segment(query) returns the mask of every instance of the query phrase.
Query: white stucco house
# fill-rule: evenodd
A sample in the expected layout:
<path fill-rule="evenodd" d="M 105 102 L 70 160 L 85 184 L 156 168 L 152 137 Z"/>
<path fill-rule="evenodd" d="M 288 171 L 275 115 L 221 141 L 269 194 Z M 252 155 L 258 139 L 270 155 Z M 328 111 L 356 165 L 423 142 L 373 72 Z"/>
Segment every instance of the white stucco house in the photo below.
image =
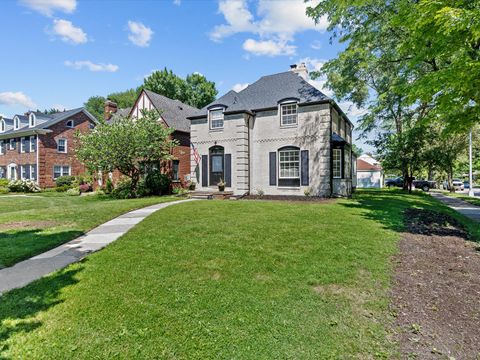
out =
<path fill-rule="evenodd" d="M 356 166 L 357 170 L 356 179 L 357 177 L 357 188 L 382 188 L 384 184 L 384 175 L 383 170 L 379 162 L 370 155 L 365 154 L 358 157 Z"/>
<path fill-rule="evenodd" d="M 191 116 L 191 141 L 194 152 L 191 161 L 191 176 L 197 183 L 197 189 L 201 191 L 215 191 L 220 180 L 226 183 L 226 190 L 238 195 L 262 193 L 268 195 L 303 195 L 307 192 L 315 196 L 350 196 L 352 189 L 352 158 L 351 145 L 353 125 L 335 102 L 310 84 L 307 80 L 308 74 L 305 64 L 291 66 L 290 71 L 262 77 L 238 93 L 232 90 Z"/>

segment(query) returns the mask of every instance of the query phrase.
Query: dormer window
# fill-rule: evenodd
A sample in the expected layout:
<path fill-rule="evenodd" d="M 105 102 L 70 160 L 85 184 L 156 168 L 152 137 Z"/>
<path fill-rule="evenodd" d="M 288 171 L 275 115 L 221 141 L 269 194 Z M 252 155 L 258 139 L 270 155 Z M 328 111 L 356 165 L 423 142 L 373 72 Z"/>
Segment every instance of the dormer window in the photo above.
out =
<path fill-rule="evenodd" d="M 29 127 L 35 127 L 36 125 L 36 118 L 34 114 L 32 112 L 29 116 Z"/>
<path fill-rule="evenodd" d="M 289 102 L 291 103 L 285 103 L 280 105 L 281 122 L 281 126 L 293 126 L 297 125 L 297 111 L 298 107 L 296 101 L 295 103 Z"/>
<path fill-rule="evenodd" d="M 1 119 L 0 124 L 0 132 L 2 132 L 2 133 L 6 131 L 6 125 L 5 120 Z"/>
<path fill-rule="evenodd" d="M 74 121 L 72 120 L 68 120 L 66 123 L 66 127 L 69 128 L 74 128 Z"/>
<path fill-rule="evenodd" d="M 210 129 L 223 129 L 224 125 L 224 109 L 222 108 L 217 108 L 209 111 L 209 115 Z"/>
<path fill-rule="evenodd" d="M 14 129 L 17 130 L 20 128 L 20 119 L 17 117 L 15 117 L 14 120 Z"/>

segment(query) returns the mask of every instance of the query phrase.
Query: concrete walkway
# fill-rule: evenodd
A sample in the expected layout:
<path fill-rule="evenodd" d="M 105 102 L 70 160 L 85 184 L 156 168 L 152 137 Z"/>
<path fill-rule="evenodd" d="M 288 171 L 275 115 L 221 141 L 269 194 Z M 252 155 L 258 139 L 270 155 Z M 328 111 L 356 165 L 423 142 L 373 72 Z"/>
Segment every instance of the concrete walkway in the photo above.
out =
<path fill-rule="evenodd" d="M 475 221 L 480 222 L 480 207 L 469 203 L 458 198 L 447 196 L 437 192 L 431 192 L 431 195 L 454 210 Z"/>
<path fill-rule="evenodd" d="M 95 228 L 84 235 L 46 252 L 26 260 L 18 263 L 11 267 L 0 270 L 0 295 L 12 289 L 22 287 L 48 274 L 65 267 L 68 265 L 79 261 L 91 253 L 99 250 L 116 240 L 141 221 L 154 212 L 172 205 L 195 200 L 192 199 L 162 203 L 129 212 L 111 220 Z"/>

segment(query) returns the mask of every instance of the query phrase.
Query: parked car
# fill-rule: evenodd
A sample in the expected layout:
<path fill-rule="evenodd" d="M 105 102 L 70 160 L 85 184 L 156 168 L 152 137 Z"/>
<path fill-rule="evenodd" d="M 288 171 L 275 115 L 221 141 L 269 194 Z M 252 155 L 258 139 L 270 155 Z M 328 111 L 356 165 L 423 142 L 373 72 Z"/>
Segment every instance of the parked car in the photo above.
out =
<path fill-rule="evenodd" d="M 437 185 L 435 181 L 423 180 L 415 180 L 414 179 L 413 184 L 415 187 L 416 188 L 421 189 L 426 192 L 430 191 L 429 190 L 437 187 Z"/>
<path fill-rule="evenodd" d="M 469 181 L 465 181 L 463 182 L 464 186 L 464 189 L 469 189 L 470 188 L 470 184 Z"/>
<path fill-rule="evenodd" d="M 452 184 L 454 191 L 462 191 L 465 189 L 464 182 L 458 179 L 453 179 L 452 182 Z M 449 190 L 450 190 L 450 188 L 448 182 L 449 181 L 444 181 L 443 186 L 444 189 Z"/>
<path fill-rule="evenodd" d="M 392 187 L 403 187 L 404 181 L 403 177 L 395 177 L 397 178 L 386 179 L 385 182 L 385 186 L 389 188 Z"/>

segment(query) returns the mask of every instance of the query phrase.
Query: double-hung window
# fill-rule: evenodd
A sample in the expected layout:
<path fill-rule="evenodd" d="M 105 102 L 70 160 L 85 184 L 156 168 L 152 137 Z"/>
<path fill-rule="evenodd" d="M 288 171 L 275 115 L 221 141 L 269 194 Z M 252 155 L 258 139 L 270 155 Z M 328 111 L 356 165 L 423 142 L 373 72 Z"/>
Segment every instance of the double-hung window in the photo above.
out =
<path fill-rule="evenodd" d="M 65 139 L 58 139 L 57 144 L 57 152 L 62 153 L 67 153 L 67 140 Z"/>
<path fill-rule="evenodd" d="M 296 179 L 300 178 L 300 158 L 298 149 L 287 149 L 279 151 L 279 179 Z"/>
<path fill-rule="evenodd" d="M 9 144 L 9 150 L 15 150 L 16 148 L 16 140 L 17 139 L 14 138 L 10 139 Z"/>
<path fill-rule="evenodd" d="M 282 104 L 281 107 L 281 126 L 290 126 L 297 125 L 297 103 L 289 103 L 287 104 Z"/>
<path fill-rule="evenodd" d="M 0 155 L 4 155 L 5 151 L 4 150 L 4 141 L 2 140 L 0 140 Z"/>
<path fill-rule="evenodd" d="M 33 180 L 37 180 L 36 177 L 36 165 L 30 165 L 30 179 Z"/>
<path fill-rule="evenodd" d="M 21 174 L 21 179 L 27 179 L 29 174 L 27 174 L 27 166 L 23 165 L 20 166 Z"/>
<path fill-rule="evenodd" d="M 70 175 L 70 166 L 67 166 L 55 165 L 53 169 L 53 175 L 54 179 L 56 179 L 62 176 L 66 176 Z"/>
<path fill-rule="evenodd" d="M 26 151 L 26 141 L 25 137 L 22 137 L 20 143 L 20 148 L 21 146 L 20 151 L 21 153 L 25 153 Z"/>
<path fill-rule="evenodd" d="M 224 116 L 223 109 L 214 109 L 209 111 L 209 115 L 210 127 L 212 129 L 222 129 L 224 126 Z"/>
<path fill-rule="evenodd" d="M 342 176 L 342 150 L 340 149 L 333 149 L 333 178 L 341 178 Z"/>
<path fill-rule="evenodd" d="M 29 140 L 29 144 L 30 152 L 35 152 L 36 150 L 36 137 L 34 136 L 30 136 Z"/>

